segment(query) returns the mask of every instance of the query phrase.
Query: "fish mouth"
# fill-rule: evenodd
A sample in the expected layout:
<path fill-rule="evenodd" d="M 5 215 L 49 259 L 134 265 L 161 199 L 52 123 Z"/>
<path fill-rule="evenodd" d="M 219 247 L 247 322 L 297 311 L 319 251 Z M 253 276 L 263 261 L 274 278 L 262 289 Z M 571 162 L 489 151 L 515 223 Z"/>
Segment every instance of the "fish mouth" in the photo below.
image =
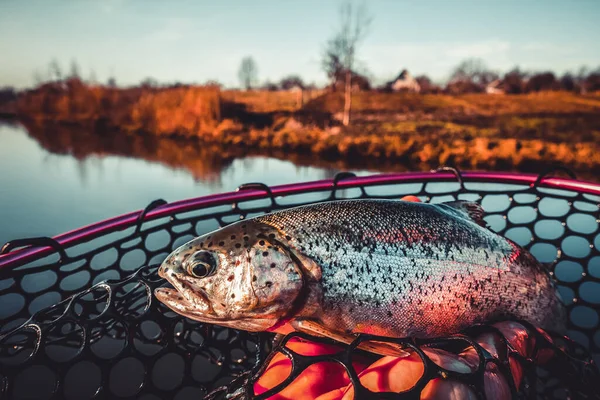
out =
<path fill-rule="evenodd" d="M 217 320 L 216 316 L 213 311 L 210 303 L 204 293 L 196 292 L 192 300 L 187 296 L 183 295 L 181 291 L 173 288 L 165 287 L 160 287 L 155 289 L 154 293 L 156 298 L 162 303 L 175 312 L 193 319 L 208 322 Z"/>
<path fill-rule="evenodd" d="M 214 320 L 216 316 L 207 295 L 205 291 L 199 288 L 193 287 L 187 282 L 176 278 L 176 273 L 164 270 L 160 268 L 158 274 L 168 282 L 172 287 L 160 287 L 155 289 L 154 293 L 157 299 L 172 310 L 178 313 L 189 317 L 195 319 L 203 318 L 203 320 L 207 318 Z"/>
<path fill-rule="evenodd" d="M 154 293 L 156 298 L 170 309 L 178 314 L 196 321 L 222 326 L 230 328 L 257 332 L 265 330 L 273 326 L 278 322 L 277 318 L 262 317 L 238 318 L 236 319 L 223 317 L 219 318 L 216 314 L 200 310 L 193 305 L 176 289 L 165 287 L 158 287 Z M 210 305 L 207 300 L 207 304 L 210 308 Z"/>

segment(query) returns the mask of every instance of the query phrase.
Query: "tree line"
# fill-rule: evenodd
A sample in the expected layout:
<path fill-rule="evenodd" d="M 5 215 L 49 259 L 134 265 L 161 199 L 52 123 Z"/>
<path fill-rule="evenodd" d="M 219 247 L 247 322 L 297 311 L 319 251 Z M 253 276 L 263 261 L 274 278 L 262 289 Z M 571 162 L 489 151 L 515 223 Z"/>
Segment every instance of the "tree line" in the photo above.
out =
<path fill-rule="evenodd" d="M 555 73 L 551 71 L 526 71 L 517 66 L 504 73 L 497 72 L 488 67 L 481 59 L 466 59 L 455 67 L 446 83 L 436 83 L 423 73 L 413 78 L 418 84 L 420 88 L 420 93 L 446 93 L 451 94 L 484 93 L 488 87 L 497 88 L 508 94 L 519 94 L 546 91 L 555 91 L 559 90 L 578 93 L 584 93 L 600 91 L 600 67 L 593 69 L 582 67 L 576 72 L 567 72 L 561 75 Z M 294 88 L 305 89 L 316 89 L 315 83 L 307 84 L 299 74 L 292 74 L 283 78 L 276 83 L 270 81 L 260 84 L 258 83 L 256 62 L 249 56 L 244 60 L 252 60 L 254 78 L 250 81 L 244 78 L 241 82 L 244 89 L 257 89 L 274 91 L 279 90 L 289 90 Z M 389 91 L 391 81 L 378 85 L 372 85 L 372 79 L 365 74 L 352 71 L 351 76 L 355 86 L 361 90 L 370 90 Z M 332 90 L 336 90 L 344 86 L 346 71 L 339 69 L 331 73 L 329 86 Z"/>
<path fill-rule="evenodd" d="M 443 86 L 434 83 L 425 74 L 413 79 L 405 70 L 394 80 L 375 88 L 386 92 L 400 88 L 427 93 L 448 93 L 453 94 L 476 93 L 500 93 L 515 94 L 554 90 L 563 90 L 581 93 L 600 91 L 600 67 L 592 71 L 581 69 L 578 74 L 567 73 L 560 77 L 549 71 L 532 73 L 523 71 L 517 67 L 503 75 L 488 68 L 481 59 L 467 59 L 458 65 L 453 71 L 447 83 Z M 339 24 L 333 35 L 326 43 L 322 58 L 322 68 L 330 80 L 329 88 L 344 91 L 343 124 L 349 125 L 353 90 L 372 90 L 370 79 L 364 74 L 365 68 L 361 67 L 357 55 L 359 46 L 368 33 L 372 20 L 365 3 L 357 5 L 351 0 L 343 0 L 339 12 Z M 242 61 L 239 71 L 239 78 L 244 88 L 249 89 L 258 81 L 258 66 L 252 57 L 247 56 Z M 283 80 L 278 87 L 270 83 L 266 84 L 263 89 L 284 89 L 291 85 L 303 89 L 304 83 L 296 74 Z M 404 81 L 399 85 L 393 85 L 399 80 Z"/>
<path fill-rule="evenodd" d="M 436 83 L 425 75 L 412 77 L 404 71 L 396 78 L 383 84 L 374 86 L 364 65 L 358 58 L 359 46 L 369 32 L 372 20 L 365 3 L 357 5 L 350 0 L 343 0 L 339 12 L 339 25 L 325 44 L 321 56 L 321 66 L 329 80 L 328 89 L 344 93 L 343 124 L 348 126 L 352 100 L 351 92 L 355 90 L 371 90 L 386 91 L 411 90 L 418 86 L 418 91 L 425 94 L 432 93 L 462 94 L 467 93 L 498 93 L 515 94 L 559 90 L 581 93 L 600 91 L 600 66 L 594 70 L 582 68 L 576 73 L 566 73 L 560 76 L 551 71 L 529 72 L 516 67 L 506 73 L 502 74 L 490 68 L 480 59 L 467 59 L 453 69 L 447 83 Z M 316 89 L 316 85 L 307 83 L 297 74 L 290 75 L 277 82 L 268 81 L 259 84 L 259 68 L 253 57 L 247 56 L 242 59 L 238 72 L 238 76 L 242 89 L 259 89 L 272 91 L 281 90 L 309 90 Z M 79 66 L 73 60 L 68 74 L 63 72 L 58 62 L 52 61 L 49 66 L 47 80 L 38 73 L 33 76 L 38 87 L 48 83 L 59 83 L 63 85 L 77 86 L 85 81 L 81 76 Z M 139 88 L 150 90 L 162 88 L 174 88 L 189 86 L 181 83 L 162 85 L 152 78 L 146 78 L 140 83 Z M 16 99 L 16 91 L 11 88 L 0 88 L 0 104 Z M 408 80 L 415 84 L 395 87 L 393 83 L 401 79 Z M 115 79 L 111 77 L 104 86 L 112 89 L 117 85 Z M 222 87 L 220 83 L 208 80 L 207 85 Z M 87 82 L 97 83 L 93 71 Z"/>

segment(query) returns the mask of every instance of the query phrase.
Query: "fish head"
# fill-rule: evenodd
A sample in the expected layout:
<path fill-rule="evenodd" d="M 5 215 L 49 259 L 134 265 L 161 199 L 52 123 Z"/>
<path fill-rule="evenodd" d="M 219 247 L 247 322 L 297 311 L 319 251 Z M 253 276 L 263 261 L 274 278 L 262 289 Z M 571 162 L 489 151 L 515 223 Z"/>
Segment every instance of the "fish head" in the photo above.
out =
<path fill-rule="evenodd" d="M 250 331 L 264 331 L 276 324 L 288 311 L 303 287 L 303 273 L 291 251 L 279 239 L 279 233 L 268 227 L 252 221 L 242 221 L 199 237 L 179 247 L 166 258 L 159 268 L 158 274 L 169 282 L 174 288 L 157 288 L 155 294 L 158 299 L 172 310 L 194 320 Z"/>

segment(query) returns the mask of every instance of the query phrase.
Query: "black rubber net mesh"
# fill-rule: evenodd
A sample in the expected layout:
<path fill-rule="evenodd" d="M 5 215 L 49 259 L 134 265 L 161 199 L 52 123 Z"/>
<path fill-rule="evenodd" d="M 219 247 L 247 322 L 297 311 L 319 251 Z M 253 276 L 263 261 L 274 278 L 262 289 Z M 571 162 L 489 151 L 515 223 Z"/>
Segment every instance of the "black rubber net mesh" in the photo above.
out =
<path fill-rule="evenodd" d="M 250 184 L 249 188 L 265 188 L 265 198 L 192 211 L 146 222 L 142 215 L 137 225 L 55 253 L 22 266 L 0 270 L 0 399 L 94 398 L 185 399 L 243 397 L 252 393 L 253 384 L 264 368 L 273 347 L 292 359 L 293 371 L 285 382 L 259 397 L 264 398 L 279 391 L 311 364 L 330 360 L 346 368 L 355 387 L 356 398 L 375 398 L 359 382 L 350 360 L 361 351 L 355 349 L 356 343 L 335 354 L 316 357 L 303 356 L 286 348 L 286 341 L 298 334 L 292 334 L 275 346 L 269 333 L 253 334 L 195 322 L 173 313 L 152 296 L 153 289 L 163 284 L 156 272 L 159 264 L 171 251 L 196 236 L 238 220 L 297 205 L 347 198 L 398 198 L 414 194 L 423 201 L 435 203 L 459 199 L 479 201 L 487 213 L 485 218 L 490 228 L 523 246 L 552 269 L 569 311 L 569 341 L 555 336 L 551 341 L 523 322 L 530 334 L 536 337 L 534 353 L 549 348 L 555 355 L 547 367 L 535 366 L 534 357 L 524 357 L 504 341 L 499 355 L 493 356 L 471 339 L 484 332 L 500 333 L 492 326 L 476 326 L 462 335 L 425 342 L 408 339 L 395 340 L 415 349 L 425 364 L 423 376 L 413 389 L 403 394 L 379 394 L 379 398 L 419 398 L 418 392 L 434 377 L 448 377 L 467 383 L 478 398 L 486 398 L 482 375 L 492 367 L 506 376 L 515 398 L 596 398 L 600 380 L 594 360 L 600 353 L 599 307 L 600 301 L 600 197 L 569 191 L 545 188 L 538 185 L 462 182 L 459 174 L 456 182 L 402 183 L 341 189 L 334 185 L 328 190 L 274 198 L 263 184 Z M 477 351 L 479 363 L 474 371 L 459 373 L 441 368 L 419 349 L 429 346 L 458 351 L 470 346 Z M 524 378 L 517 388 L 508 374 L 509 357 L 516 358 L 525 368 Z M 313 341 L 329 343 L 328 339 L 309 338 Z M 348 174 L 341 174 L 335 180 L 348 178 Z"/>

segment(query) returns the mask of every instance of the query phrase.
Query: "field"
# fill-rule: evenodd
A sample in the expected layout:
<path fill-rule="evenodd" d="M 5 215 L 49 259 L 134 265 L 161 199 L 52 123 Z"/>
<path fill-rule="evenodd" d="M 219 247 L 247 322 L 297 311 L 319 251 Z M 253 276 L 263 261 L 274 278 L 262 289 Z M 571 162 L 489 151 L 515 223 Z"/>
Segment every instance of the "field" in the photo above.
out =
<path fill-rule="evenodd" d="M 591 168 L 597 169 L 600 165 L 600 95 L 579 95 L 563 92 L 547 92 L 523 95 L 497 95 L 475 94 L 457 96 L 441 95 L 394 94 L 371 92 L 360 92 L 353 95 L 352 125 L 343 128 L 338 122 L 343 104 L 342 93 L 329 93 L 312 100 L 293 113 L 275 113 L 265 127 L 253 127 L 251 119 L 243 124 L 250 129 L 242 133 L 221 132 L 220 138 L 222 142 L 260 148 L 275 148 L 283 151 L 316 154 L 327 159 L 370 159 L 374 162 L 392 162 L 436 166 L 440 164 L 454 164 L 472 168 L 530 168 L 535 164 L 560 163 L 576 170 Z"/>
<path fill-rule="evenodd" d="M 355 92 L 352 99 L 352 124 L 346 128 L 339 123 L 343 102 L 343 93 L 316 91 L 222 91 L 217 87 L 125 88 L 90 87 L 75 81 L 58 86 L 49 84 L 20 95 L 17 103 L 17 115 L 22 120 L 42 124 L 63 124 L 81 126 L 100 135 L 107 130 L 188 140 L 255 154 L 309 155 L 324 160 L 352 163 L 359 159 L 374 165 L 382 164 L 427 165 L 453 164 L 471 168 L 506 168 L 529 169 L 533 166 L 559 163 L 575 170 L 597 171 L 600 166 L 600 94 L 579 95 L 567 92 L 554 91 L 517 95 L 466 94 L 462 95 Z"/>

